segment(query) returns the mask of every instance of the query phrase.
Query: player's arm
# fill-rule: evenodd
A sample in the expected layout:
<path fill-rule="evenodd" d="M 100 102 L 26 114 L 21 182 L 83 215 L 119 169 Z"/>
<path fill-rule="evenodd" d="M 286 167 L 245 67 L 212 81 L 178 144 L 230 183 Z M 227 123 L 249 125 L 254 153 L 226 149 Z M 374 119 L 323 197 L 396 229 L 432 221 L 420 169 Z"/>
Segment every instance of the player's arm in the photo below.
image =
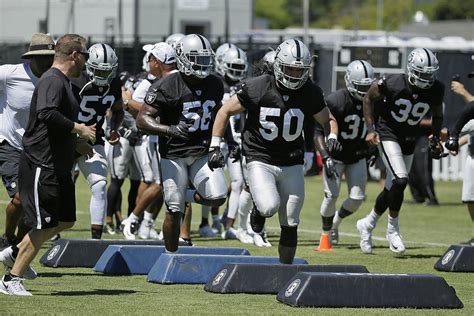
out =
<path fill-rule="evenodd" d="M 337 139 L 338 135 L 338 125 L 336 120 L 330 111 L 328 107 L 324 107 L 323 109 L 314 115 L 315 120 L 323 127 L 325 132 L 327 136 L 327 143 L 326 145 L 328 149 L 330 155 L 336 154 L 342 150 L 341 146 Z"/>
<path fill-rule="evenodd" d="M 220 168 L 224 166 L 224 158 L 220 150 L 220 144 L 225 133 L 229 120 L 232 115 L 240 114 L 246 110 L 244 106 L 240 102 L 237 96 L 233 95 L 224 105 L 223 104 L 217 113 L 213 126 L 211 144 L 210 144 L 208 160 L 208 165 L 211 170 L 214 170 L 214 168 Z"/>
<path fill-rule="evenodd" d="M 455 123 L 454 128 L 450 129 L 449 133 L 449 137 L 444 146 L 454 154 L 457 154 L 460 145 L 459 142 L 459 136 L 464 126 L 472 119 L 474 119 L 474 102 L 469 102 L 463 109 Z"/>
<path fill-rule="evenodd" d="M 120 101 L 114 103 L 111 108 L 110 111 L 111 114 L 110 119 L 110 135 L 109 140 L 108 140 L 111 145 L 114 145 L 118 143 L 120 139 L 120 135 L 118 131 L 123 121 L 124 117 L 123 103 L 122 100 L 118 100 Z"/>
<path fill-rule="evenodd" d="M 149 134 L 155 135 L 166 136 L 172 138 L 177 138 L 183 141 L 188 141 L 190 137 L 189 127 L 192 125 L 181 122 L 177 125 L 167 125 L 161 124 L 158 116 L 159 110 L 153 106 L 144 103 L 137 115 L 136 122 L 137 127 Z"/>
<path fill-rule="evenodd" d="M 335 163 L 328 151 L 326 143 L 324 139 L 324 131 L 323 126 L 317 125 L 314 130 L 313 139 L 314 145 L 317 150 L 320 154 L 323 161 L 324 167 L 326 171 L 327 176 L 330 178 L 338 177 L 337 171 L 335 165 Z"/>
<path fill-rule="evenodd" d="M 363 113 L 365 122 L 367 129 L 366 142 L 370 145 L 377 145 L 379 142 L 379 137 L 375 129 L 375 123 L 374 112 L 375 102 L 382 99 L 383 95 L 379 88 L 379 83 L 375 80 L 368 91 L 363 100 Z"/>

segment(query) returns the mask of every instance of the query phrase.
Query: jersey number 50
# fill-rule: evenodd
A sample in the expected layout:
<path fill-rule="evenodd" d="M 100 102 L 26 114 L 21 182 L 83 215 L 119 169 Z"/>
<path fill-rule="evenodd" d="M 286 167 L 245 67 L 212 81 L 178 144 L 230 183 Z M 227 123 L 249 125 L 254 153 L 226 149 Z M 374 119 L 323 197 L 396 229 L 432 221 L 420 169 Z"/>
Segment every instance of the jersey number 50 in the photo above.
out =
<path fill-rule="evenodd" d="M 301 110 L 296 108 L 292 108 L 285 112 L 283 119 L 282 134 L 281 136 L 288 142 L 296 140 L 301 134 L 303 126 L 304 120 L 304 114 Z M 274 108 L 262 107 L 260 110 L 259 120 L 262 127 L 259 129 L 260 133 L 265 140 L 272 141 L 277 137 L 279 133 L 279 129 L 277 125 L 273 121 L 269 121 L 268 118 L 273 117 L 281 117 L 281 108 Z M 297 126 L 292 128 L 292 122 Z"/>
<path fill-rule="evenodd" d="M 397 122 L 401 123 L 405 122 L 413 126 L 418 124 L 429 110 L 429 106 L 427 103 L 419 102 L 413 105 L 410 100 L 404 99 L 398 99 L 393 103 L 398 106 L 397 112 L 391 110 L 391 115 Z"/>

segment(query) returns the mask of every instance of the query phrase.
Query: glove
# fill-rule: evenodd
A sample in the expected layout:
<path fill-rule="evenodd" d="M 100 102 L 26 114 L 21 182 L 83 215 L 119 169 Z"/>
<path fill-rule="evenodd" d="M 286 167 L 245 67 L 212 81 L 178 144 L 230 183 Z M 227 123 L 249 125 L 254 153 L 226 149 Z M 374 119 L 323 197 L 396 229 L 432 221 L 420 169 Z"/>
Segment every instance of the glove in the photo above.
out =
<path fill-rule="evenodd" d="M 368 150 L 368 155 L 367 164 L 369 167 L 373 167 L 375 164 L 375 163 L 379 156 L 379 152 L 376 146 L 370 146 Z"/>
<path fill-rule="evenodd" d="M 234 163 L 240 160 L 241 158 L 241 151 L 240 146 L 236 143 L 228 143 L 229 153 L 229 158 L 232 159 L 232 163 Z"/>
<path fill-rule="evenodd" d="M 192 125 L 184 122 L 181 122 L 177 125 L 170 125 L 168 128 L 166 133 L 169 137 L 178 139 L 185 142 L 189 141 L 190 137 L 191 137 L 189 129 Z"/>
<path fill-rule="evenodd" d="M 208 160 L 207 164 L 212 172 L 215 169 L 224 167 L 225 164 L 224 157 L 219 146 L 209 147 Z"/>
<path fill-rule="evenodd" d="M 438 138 L 439 137 L 434 136 L 430 138 L 429 143 L 429 147 L 431 152 L 432 158 L 437 159 L 437 160 L 442 158 L 448 156 L 448 153 L 444 153 L 444 150 L 442 145 Z"/>
<path fill-rule="evenodd" d="M 314 153 L 312 152 L 305 152 L 304 155 L 304 162 L 303 169 L 305 173 L 309 170 L 310 170 L 313 164 L 314 160 Z"/>
<path fill-rule="evenodd" d="M 323 157 L 324 168 L 325 168 L 327 176 L 332 179 L 339 177 L 336 167 L 336 164 L 334 160 L 329 156 L 325 156 L 327 157 Z"/>
<path fill-rule="evenodd" d="M 129 129 L 124 135 L 121 136 L 125 137 L 129 142 L 130 146 L 134 146 L 138 144 L 141 139 L 141 135 L 142 136 L 140 132 L 132 130 Z"/>
<path fill-rule="evenodd" d="M 457 153 L 459 150 L 459 145 L 458 138 L 453 136 L 451 136 L 446 140 L 445 145 L 446 149 Z"/>
<path fill-rule="evenodd" d="M 327 149 L 330 156 L 337 156 L 342 150 L 342 146 L 337 139 L 338 138 L 332 138 L 332 137 L 327 139 L 326 144 Z"/>

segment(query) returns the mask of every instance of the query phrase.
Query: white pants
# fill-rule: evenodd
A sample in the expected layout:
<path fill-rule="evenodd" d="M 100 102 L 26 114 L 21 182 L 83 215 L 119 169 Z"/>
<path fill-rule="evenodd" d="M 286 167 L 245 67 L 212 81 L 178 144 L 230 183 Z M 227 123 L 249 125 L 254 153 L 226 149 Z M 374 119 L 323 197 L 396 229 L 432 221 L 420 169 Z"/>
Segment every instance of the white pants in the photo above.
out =
<path fill-rule="evenodd" d="M 398 178 L 407 178 L 413 161 L 413 154 L 407 155 L 403 155 L 400 145 L 394 141 L 382 141 L 378 146 L 379 153 L 386 167 L 387 171 L 387 176 L 385 182 L 385 187 L 388 191 L 392 185 L 392 181 L 395 177 Z"/>
<path fill-rule="evenodd" d="M 186 193 L 189 182 L 193 184 L 199 194 L 203 197 L 210 200 L 227 198 L 227 185 L 223 169 L 221 168 L 211 171 L 207 164 L 208 158 L 206 154 L 200 157 L 192 157 L 176 159 L 171 160 L 162 158 L 160 164 L 163 187 L 164 195 L 164 200 L 169 212 L 184 212 Z"/>
<path fill-rule="evenodd" d="M 466 162 L 463 171 L 463 178 L 462 197 L 462 201 L 465 202 L 474 202 L 474 159 L 472 156 L 468 155 L 466 159 Z"/>
<path fill-rule="evenodd" d="M 124 180 L 129 174 L 130 180 L 145 181 L 146 177 L 152 178 L 152 175 L 145 175 L 142 164 L 140 164 L 142 153 L 141 144 L 137 144 L 136 146 L 130 146 L 129 140 L 121 136 L 119 143 L 114 146 L 109 146 L 107 158 L 109 163 L 111 175 L 114 178 Z"/>
<path fill-rule="evenodd" d="M 94 156 L 88 159 L 84 156 L 77 157 L 77 163 L 80 171 L 82 172 L 88 183 L 90 187 L 91 186 L 100 181 L 107 181 L 107 161 L 105 153 L 104 145 L 94 145 L 93 147 L 95 152 Z"/>
<path fill-rule="evenodd" d="M 247 163 L 248 180 L 251 194 L 258 211 L 265 217 L 269 217 L 278 212 L 280 224 L 282 226 L 296 227 L 299 223 L 299 217 L 304 201 L 304 177 L 302 165 L 297 165 L 285 167 L 275 166 L 257 161 Z"/>

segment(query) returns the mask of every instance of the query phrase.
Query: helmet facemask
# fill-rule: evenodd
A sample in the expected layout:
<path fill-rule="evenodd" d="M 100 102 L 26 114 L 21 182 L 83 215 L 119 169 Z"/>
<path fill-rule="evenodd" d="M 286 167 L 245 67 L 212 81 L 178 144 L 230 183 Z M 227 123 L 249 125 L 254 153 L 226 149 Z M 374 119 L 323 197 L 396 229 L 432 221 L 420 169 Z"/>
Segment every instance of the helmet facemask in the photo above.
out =
<path fill-rule="evenodd" d="M 360 101 L 362 101 L 365 96 L 370 88 L 374 80 L 373 78 L 363 78 L 359 80 L 352 80 L 350 79 L 348 74 L 346 74 L 345 77 L 346 86 L 350 94 L 356 99 Z"/>
<path fill-rule="evenodd" d="M 437 77 L 437 74 L 439 67 L 438 65 L 430 67 L 418 67 L 409 64 L 407 67 L 408 73 L 408 79 L 411 84 L 416 86 L 422 89 L 427 89 L 431 87 L 434 83 Z"/>
<path fill-rule="evenodd" d="M 115 53 L 111 47 L 106 44 L 99 43 L 92 45 L 89 49 L 89 57 L 86 63 L 86 69 L 91 81 L 94 85 L 101 86 L 109 86 L 112 81 L 116 76 L 116 72 L 118 67 L 118 59 Z"/>
<path fill-rule="evenodd" d="M 185 37 L 176 45 L 177 64 L 178 70 L 188 76 L 194 76 L 202 79 L 210 75 L 214 64 L 214 54 L 211 48 L 207 49 L 204 47 L 211 47 L 207 40 L 201 39 L 197 42 L 192 36 L 199 36 L 193 34 Z M 206 45 L 200 44 L 207 42 Z"/>
<path fill-rule="evenodd" d="M 294 90 L 298 89 L 304 85 L 307 80 L 309 76 L 310 65 L 298 64 L 290 64 L 284 63 L 278 58 L 276 58 L 274 64 L 273 63 L 275 77 L 277 81 L 281 83 L 286 88 Z"/>

